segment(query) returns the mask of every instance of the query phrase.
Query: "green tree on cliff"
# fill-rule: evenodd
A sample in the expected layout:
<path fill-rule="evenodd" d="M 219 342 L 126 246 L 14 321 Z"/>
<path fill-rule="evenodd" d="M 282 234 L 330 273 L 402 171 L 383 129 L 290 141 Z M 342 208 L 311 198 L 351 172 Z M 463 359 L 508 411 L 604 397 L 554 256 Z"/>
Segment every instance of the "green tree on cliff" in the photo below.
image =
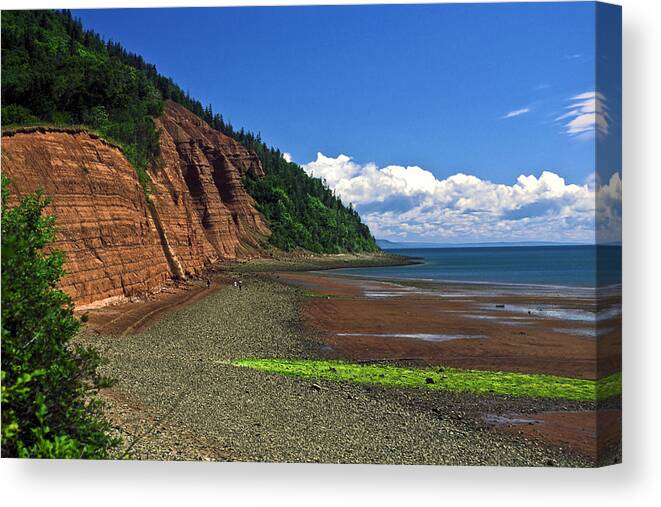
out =
<path fill-rule="evenodd" d="M 1 289 L 2 407 L 1 449 L 3 457 L 52 458 L 107 458 L 119 441 L 109 436 L 110 425 L 103 417 L 100 402 L 92 394 L 104 381 L 96 371 L 101 359 L 92 349 L 74 345 L 70 342 L 79 329 L 80 321 L 74 316 L 72 300 L 56 286 L 63 274 L 63 255 L 58 252 L 47 252 L 43 249 L 55 238 L 54 218 L 43 214 L 47 201 L 40 192 L 28 196 L 14 209 L 7 208 L 8 193 L 6 180 L 3 176 L 2 187 Z"/>

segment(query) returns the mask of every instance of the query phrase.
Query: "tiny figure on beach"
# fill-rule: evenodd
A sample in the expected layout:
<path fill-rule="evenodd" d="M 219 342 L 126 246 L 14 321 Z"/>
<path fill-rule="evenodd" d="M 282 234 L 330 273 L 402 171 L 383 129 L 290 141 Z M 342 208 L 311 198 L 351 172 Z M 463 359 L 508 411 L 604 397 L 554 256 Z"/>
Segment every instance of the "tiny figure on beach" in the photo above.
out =
<path fill-rule="evenodd" d="M 209 289 L 211 285 L 211 280 L 212 279 L 208 278 L 207 277 L 206 282 L 207 289 Z"/>
<path fill-rule="evenodd" d="M 238 286 L 238 282 L 235 280 L 233 283 L 234 287 L 237 288 Z"/>
<path fill-rule="evenodd" d="M 240 280 L 239 279 L 238 284 L 239 290 L 242 290 L 242 281 Z"/>

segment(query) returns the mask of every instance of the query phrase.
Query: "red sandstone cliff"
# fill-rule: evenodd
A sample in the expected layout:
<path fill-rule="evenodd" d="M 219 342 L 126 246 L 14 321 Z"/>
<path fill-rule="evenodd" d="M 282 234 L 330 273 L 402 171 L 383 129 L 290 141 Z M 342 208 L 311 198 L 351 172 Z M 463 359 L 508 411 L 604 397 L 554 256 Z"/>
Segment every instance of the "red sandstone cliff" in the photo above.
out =
<path fill-rule="evenodd" d="M 249 171 L 262 176 L 263 172 L 259 159 L 234 140 L 211 128 L 201 119 L 183 107 L 171 101 L 166 101 L 164 114 L 157 122 L 157 127 L 161 129 L 161 155 L 164 165 L 151 171 L 154 204 L 167 235 L 167 240 L 184 274 L 196 274 L 204 265 L 215 260 L 251 256 L 258 254 L 260 241 L 269 235 L 270 231 L 254 207 L 254 202 L 244 188 L 240 178 Z"/>
<path fill-rule="evenodd" d="M 242 184 L 242 176 L 250 171 L 258 175 L 264 174 L 258 158 L 232 139 L 212 129 L 198 117 L 176 103 L 166 102 L 164 115 L 156 122 L 161 131 L 162 165 L 151 169 L 151 202 L 147 202 L 134 170 L 118 148 L 83 131 L 44 129 L 2 134 L 2 172 L 10 178 L 14 201 L 41 186 L 52 199 L 48 211 L 57 217 L 58 237 L 54 247 L 65 252 L 67 276 L 62 280 L 62 287 L 79 306 L 145 293 L 161 286 L 170 278 L 184 278 L 198 274 L 212 262 L 260 255 L 262 242 L 271 233 Z"/>
<path fill-rule="evenodd" d="M 83 132 L 43 131 L 2 136 L 2 171 L 11 181 L 10 188 L 15 199 L 32 192 L 41 186 L 52 201 L 48 211 L 57 217 L 58 237 L 53 246 L 66 254 L 65 268 L 69 274 L 62 281 L 62 288 L 79 304 L 86 304 L 105 299 L 140 294 L 163 284 L 171 275 L 151 216 L 145 205 L 145 197 L 134 170 L 119 149 Z"/>

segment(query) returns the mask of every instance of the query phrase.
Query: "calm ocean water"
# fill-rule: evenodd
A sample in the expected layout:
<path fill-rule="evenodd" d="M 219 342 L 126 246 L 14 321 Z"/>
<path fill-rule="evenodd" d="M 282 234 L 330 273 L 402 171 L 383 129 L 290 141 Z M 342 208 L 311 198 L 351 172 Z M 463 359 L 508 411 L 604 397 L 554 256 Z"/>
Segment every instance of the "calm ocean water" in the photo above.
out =
<path fill-rule="evenodd" d="M 528 285 L 559 286 L 592 288 L 598 286 L 607 286 L 621 283 L 621 246 L 610 246 L 581 245 L 579 246 L 531 246 L 393 249 L 386 252 L 419 258 L 423 263 L 417 265 L 367 268 L 356 268 L 335 270 L 340 273 L 381 278 L 399 278 Z"/>

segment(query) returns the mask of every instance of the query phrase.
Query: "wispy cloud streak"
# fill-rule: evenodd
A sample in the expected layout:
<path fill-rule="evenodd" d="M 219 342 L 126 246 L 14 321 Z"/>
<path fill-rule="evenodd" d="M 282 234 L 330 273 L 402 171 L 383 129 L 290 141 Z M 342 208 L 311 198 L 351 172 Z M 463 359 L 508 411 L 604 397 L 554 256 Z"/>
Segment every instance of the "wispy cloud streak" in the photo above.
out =
<path fill-rule="evenodd" d="M 530 112 L 530 108 L 529 107 L 525 107 L 520 109 L 514 110 L 508 113 L 501 118 L 506 119 L 516 117 L 524 114 Z"/>
<path fill-rule="evenodd" d="M 606 136 L 609 131 L 609 127 L 610 117 L 606 98 L 602 93 L 595 91 L 589 91 L 569 98 L 571 104 L 565 108 L 569 110 L 555 119 L 562 122 L 566 135 L 590 138 L 596 134 L 602 136 Z"/>

